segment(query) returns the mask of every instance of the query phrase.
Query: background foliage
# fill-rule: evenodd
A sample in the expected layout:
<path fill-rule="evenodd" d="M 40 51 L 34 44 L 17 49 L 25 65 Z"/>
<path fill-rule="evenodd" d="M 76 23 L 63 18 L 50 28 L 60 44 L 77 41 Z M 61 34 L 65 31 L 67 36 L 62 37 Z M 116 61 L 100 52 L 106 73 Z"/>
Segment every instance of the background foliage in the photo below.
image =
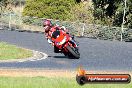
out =
<path fill-rule="evenodd" d="M 75 5 L 75 1 L 73 0 L 27 0 L 26 3 L 26 5 L 23 13 L 24 17 L 25 15 L 32 16 L 36 16 L 42 18 L 56 19 L 63 20 L 69 20 L 72 15 L 70 12 L 70 9 Z"/>
<path fill-rule="evenodd" d="M 75 5 L 75 6 L 71 8 L 71 12 L 73 16 L 71 19 L 71 22 L 73 20 L 74 21 L 78 21 L 84 23 L 91 24 L 95 21 L 94 20 L 93 14 L 94 8 L 91 7 L 93 7 L 92 3 L 88 3 L 88 2 L 84 4 L 84 3 L 81 2 Z"/>
<path fill-rule="evenodd" d="M 102 24 L 107 24 L 108 22 L 107 22 L 109 18 L 109 22 L 110 22 L 109 25 L 116 26 L 121 26 L 121 25 L 123 21 L 123 16 L 124 4 L 124 0 L 93 0 L 95 11 L 94 9 L 94 14 L 95 20 L 100 20 L 100 21 L 104 23 Z M 132 17 L 132 0 L 127 0 L 127 5 L 125 17 L 125 27 L 127 27 L 132 28 L 132 19 L 131 21 Z"/>

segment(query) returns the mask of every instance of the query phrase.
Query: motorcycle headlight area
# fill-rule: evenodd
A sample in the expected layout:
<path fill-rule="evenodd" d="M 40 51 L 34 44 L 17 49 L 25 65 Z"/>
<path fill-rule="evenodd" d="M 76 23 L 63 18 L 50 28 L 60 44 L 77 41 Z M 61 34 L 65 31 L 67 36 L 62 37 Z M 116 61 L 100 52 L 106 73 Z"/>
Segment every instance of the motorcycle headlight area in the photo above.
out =
<path fill-rule="evenodd" d="M 64 44 L 66 41 L 66 35 L 62 41 L 57 44 L 61 45 Z"/>

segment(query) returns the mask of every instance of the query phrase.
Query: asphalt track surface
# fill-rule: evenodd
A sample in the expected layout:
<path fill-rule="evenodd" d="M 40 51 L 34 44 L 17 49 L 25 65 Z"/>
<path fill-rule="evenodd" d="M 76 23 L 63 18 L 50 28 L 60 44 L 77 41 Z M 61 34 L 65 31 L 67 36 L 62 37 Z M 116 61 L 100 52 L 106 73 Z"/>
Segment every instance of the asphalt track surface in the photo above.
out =
<path fill-rule="evenodd" d="M 62 54 L 57 54 L 53 52 L 53 48 L 52 46 L 48 44 L 47 40 L 44 38 L 43 34 L 32 33 L 22 32 L 13 31 L 1 30 L 0 33 L 0 42 L 7 42 L 11 44 L 14 44 L 18 46 L 22 47 L 39 51 L 43 52 L 47 54 L 48 54 L 48 58 L 44 59 L 45 60 L 34 61 L 16 62 L 0 62 L 0 68 L 25 68 L 50 69 L 63 69 L 72 70 L 72 69 L 76 70 L 78 66 L 82 65 L 84 69 L 91 70 L 107 70 L 132 71 L 132 43 L 128 42 L 108 41 L 94 39 L 82 38 L 76 38 L 77 41 L 79 41 L 79 45 L 80 49 L 81 57 L 80 59 L 69 59 Z"/>

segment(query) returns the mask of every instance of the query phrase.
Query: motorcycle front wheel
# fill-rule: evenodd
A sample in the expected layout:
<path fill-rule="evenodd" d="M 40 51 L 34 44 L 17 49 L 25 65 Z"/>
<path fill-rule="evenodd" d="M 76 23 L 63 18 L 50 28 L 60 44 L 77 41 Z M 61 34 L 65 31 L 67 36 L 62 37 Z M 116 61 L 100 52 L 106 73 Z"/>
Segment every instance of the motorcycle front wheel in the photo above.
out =
<path fill-rule="evenodd" d="M 70 47 L 69 45 L 66 47 L 69 52 L 68 57 L 69 55 L 69 58 L 75 59 L 79 59 L 80 58 L 80 54 L 77 48 L 75 47 L 76 48 L 72 47 Z"/>

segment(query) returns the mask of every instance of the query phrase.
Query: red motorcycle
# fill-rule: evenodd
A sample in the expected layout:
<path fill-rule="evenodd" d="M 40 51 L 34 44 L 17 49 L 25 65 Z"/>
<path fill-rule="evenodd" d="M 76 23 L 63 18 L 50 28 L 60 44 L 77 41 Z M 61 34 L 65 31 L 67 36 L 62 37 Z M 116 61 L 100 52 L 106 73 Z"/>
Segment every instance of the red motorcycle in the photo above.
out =
<path fill-rule="evenodd" d="M 57 53 L 63 53 L 64 55 L 69 57 L 70 58 L 75 59 L 79 59 L 80 58 L 80 54 L 78 50 L 78 46 L 71 36 L 67 33 L 62 30 L 57 30 L 53 32 L 52 35 L 51 40 L 53 41 L 54 47 L 54 52 Z"/>

